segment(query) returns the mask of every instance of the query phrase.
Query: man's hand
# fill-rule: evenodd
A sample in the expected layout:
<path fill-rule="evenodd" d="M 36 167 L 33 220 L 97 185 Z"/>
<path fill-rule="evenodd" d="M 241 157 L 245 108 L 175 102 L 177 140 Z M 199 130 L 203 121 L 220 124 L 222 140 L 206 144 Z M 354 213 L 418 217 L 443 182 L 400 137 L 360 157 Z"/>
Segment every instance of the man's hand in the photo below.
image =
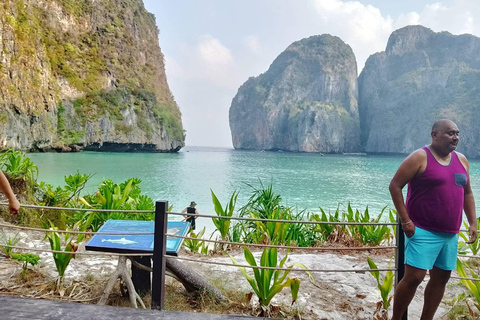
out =
<path fill-rule="evenodd" d="M 475 242 L 477 238 L 477 226 L 476 224 L 474 225 L 470 225 L 468 232 L 469 232 L 469 240 L 465 243 L 470 244 L 471 244 Z"/>
<path fill-rule="evenodd" d="M 402 223 L 402 228 L 405 234 L 408 238 L 411 238 L 415 233 L 415 226 L 413 222 L 413 221 L 410 220 L 410 221 L 406 223 Z"/>
<path fill-rule="evenodd" d="M 19 213 L 20 205 L 19 201 L 15 198 L 14 198 L 10 200 L 9 201 L 9 210 L 11 214 L 15 215 Z"/>

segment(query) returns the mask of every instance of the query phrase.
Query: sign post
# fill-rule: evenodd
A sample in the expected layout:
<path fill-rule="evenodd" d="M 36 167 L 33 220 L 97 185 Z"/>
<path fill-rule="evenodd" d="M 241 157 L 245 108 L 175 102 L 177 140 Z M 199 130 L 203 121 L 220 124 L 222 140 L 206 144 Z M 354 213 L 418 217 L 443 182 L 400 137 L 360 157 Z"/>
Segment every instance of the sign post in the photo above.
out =
<path fill-rule="evenodd" d="M 155 211 L 155 232 L 154 237 L 153 260 L 152 294 L 152 309 L 164 310 L 164 302 L 165 274 L 166 264 L 165 258 L 166 250 L 166 243 L 167 223 L 168 219 L 167 213 L 168 205 L 168 201 L 157 201 Z"/>

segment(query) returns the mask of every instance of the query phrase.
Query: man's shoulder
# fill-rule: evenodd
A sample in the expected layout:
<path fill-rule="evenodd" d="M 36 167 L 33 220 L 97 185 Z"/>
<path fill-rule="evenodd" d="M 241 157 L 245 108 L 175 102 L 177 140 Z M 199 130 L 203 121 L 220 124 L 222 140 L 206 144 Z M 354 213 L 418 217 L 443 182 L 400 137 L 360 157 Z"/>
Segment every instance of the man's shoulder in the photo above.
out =
<path fill-rule="evenodd" d="M 455 154 L 457 154 L 458 158 L 462 160 L 467 160 L 466 156 L 463 154 L 457 151 L 454 151 Z"/>
<path fill-rule="evenodd" d="M 427 158 L 427 150 L 426 150 L 423 148 L 419 148 L 411 153 L 408 157 L 409 158 L 411 158 L 415 160 L 426 160 Z"/>

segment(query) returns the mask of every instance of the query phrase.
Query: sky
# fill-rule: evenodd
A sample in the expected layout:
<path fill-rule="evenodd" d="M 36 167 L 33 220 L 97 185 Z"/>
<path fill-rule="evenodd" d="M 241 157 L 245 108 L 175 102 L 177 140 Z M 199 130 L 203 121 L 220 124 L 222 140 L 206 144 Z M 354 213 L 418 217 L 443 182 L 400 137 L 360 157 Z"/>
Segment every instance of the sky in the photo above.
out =
<path fill-rule="evenodd" d="M 168 83 L 182 114 L 182 121 L 186 134 L 186 146 L 232 147 L 232 142 L 228 114 L 231 103 L 239 88 L 250 77 L 255 77 L 267 71 L 273 60 L 293 42 L 315 35 L 328 34 L 339 37 L 353 49 L 357 59 L 357 68 L 360 73 L 368 57 L 377 52 L 384 51 L 391 32 L 407 25 L 422 25 L 436 32 L 447 31 L 455 35 L 467 33 L 480 36 L 480 0 L 461 0 L 439 1 L 417 0 L 365 0 L 353 1 L 331 0 L 143 0 L 147 10 L 155 15 L 159 33 L 159 43 L 164 56 Z"/>

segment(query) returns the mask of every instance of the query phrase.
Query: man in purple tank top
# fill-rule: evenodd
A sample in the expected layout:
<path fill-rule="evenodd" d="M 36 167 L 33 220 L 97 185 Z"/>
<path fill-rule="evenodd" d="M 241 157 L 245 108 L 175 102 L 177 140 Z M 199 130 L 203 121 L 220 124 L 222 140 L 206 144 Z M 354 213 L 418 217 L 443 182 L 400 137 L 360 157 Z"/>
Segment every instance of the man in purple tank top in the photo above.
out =
<path fill-rule="evenodd" d="M 389 186 L 390 193 L 400 219 L 405 236 L 405 275 L 397 285 L 394 297 L 393 316 L 392 320 L 400 320 L 414 297 L 418 286 L 423 280 L 428 269 L 430 278 L 424 292 L 424 304 L 420 320 L 432 320 L 441 301 L 452 270 L 456 269 L 458 234 L 462 221 L 462 213 L 465 212 L 469 223 L 469 243 L 473 243 L 477 237 L 477 223 L 474 199 L 470 184 L 469 171 L 469 163 L 464 155 L 455 151 L 459 140 L 459 129 L 453 121 L 443 119 L 435 122 L 431 132 L 431 144 L 412 153 L 401 163 Z M 407 198 L 405 204 L 402 189 L 408 184 Z"/>

